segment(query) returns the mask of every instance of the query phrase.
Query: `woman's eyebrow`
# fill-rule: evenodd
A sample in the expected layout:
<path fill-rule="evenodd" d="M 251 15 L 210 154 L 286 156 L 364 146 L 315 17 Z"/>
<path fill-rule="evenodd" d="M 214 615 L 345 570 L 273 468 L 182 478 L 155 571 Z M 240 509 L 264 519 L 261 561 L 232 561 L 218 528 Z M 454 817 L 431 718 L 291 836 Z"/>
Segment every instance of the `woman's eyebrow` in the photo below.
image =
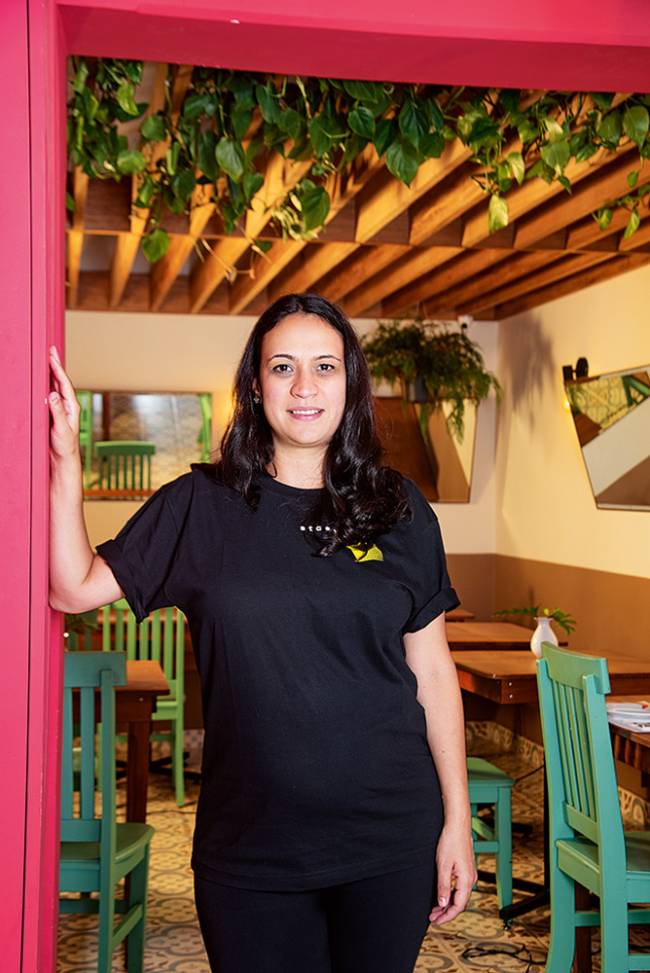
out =
<path fill-rule="evenodd" d="M 282 358 L 286 358 L 292 361 L 296 361 L 297 357 L 287 353 L 277 353 L 269 357 L 268 362 L 278 357 Z M 322 354 L 313 357 L 313 360 L 318 360 L 328 358 L 332 358 L 339 362 L 342 360 L 335 355 L 331 354 Z"/>

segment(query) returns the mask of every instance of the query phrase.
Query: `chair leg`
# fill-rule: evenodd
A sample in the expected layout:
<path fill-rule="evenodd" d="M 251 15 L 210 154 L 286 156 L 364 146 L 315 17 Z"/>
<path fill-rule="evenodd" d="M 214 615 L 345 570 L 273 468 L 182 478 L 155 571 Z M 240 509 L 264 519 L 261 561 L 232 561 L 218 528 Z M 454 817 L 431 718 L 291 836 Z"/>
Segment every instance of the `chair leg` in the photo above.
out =
<path fill-rule="evenodd" d="M 623 890 L 602 890 L 601 901 L 601 965 L 602 973 L 626 973 L 629 969 L 629 935 L 626 896 Z"/>
<path fill-rule="evenodd" d="M 511 793 L 510 788 L 499 788 L 495 809 L 495 832 L 498 845 L 498 850 L 496 854 L 496 881 L 498 909 L 512 904 L 512 834 Z"/>
<path fill-rule="evenodd" d="M 575 947 L 575 899 L 574 882 L 557 867 L 557 851 L 551 848 L 551 903 L 550 938 L 545 973 L 570 973 L 573 962 Z"/>
<path fill-rule="evenodd" d="M 144 952 L 149 858 L 149 845 L 147 845 L 142 861 L 130 874 L 129 895 L 129 907 L 142 902 L 143 913 L 141 921 L 136 925 L 127 938 L 126 947 L 126 961 L 128 973 L 142 973 L 144 960 Z"/>
<path fill-rule="evenodd" d="M 183 722 L 175 719 L 172 723 L 172 737 L 171 741 L 172 757 L 172 772 L 174 783 L 176 802 L 179 807 L 183 806 L 185 802 L 184 775 L 184 768 L 183 755 L 184 745 Z"/>
<path fill-rule="evenodd" d="M 98 966 L 98 973 L 110 973 L 112 964 L 114 917 L 115 919 L 114 899 L 115 891 L 114 887 L 110 887 L 104 895 L 100 890 L 99 919 Z"/>

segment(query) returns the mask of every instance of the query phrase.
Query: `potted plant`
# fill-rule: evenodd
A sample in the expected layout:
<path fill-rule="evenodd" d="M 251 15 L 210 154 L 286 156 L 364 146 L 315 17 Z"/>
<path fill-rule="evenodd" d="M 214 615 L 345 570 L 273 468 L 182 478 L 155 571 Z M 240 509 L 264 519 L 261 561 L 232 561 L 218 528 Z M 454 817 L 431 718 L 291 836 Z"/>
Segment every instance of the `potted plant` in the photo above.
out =
<path fill-rule="evenodd" d="M 536 657 L 541 657 L 541 646 L 544 641 L 557 645 L 558 641 L 550 623 L 553 619 L 568 635 L 575 629 L 576 621 L 570 614 L 557 608 L 551 609 L 534 605 L 529 607 L 501 609 L 494 612 L 494 615 L 525 615 L 535 619 L 536 627 L 530 639 L 531 649 Z"/>
<path fill-rule="evenodd" d="M 486 370 L 480 348 L 467 336 L 467 325 L 463 322 L 457 331 L 444 322 L 417 319 L 407 322 L 398 321 L 380 322 L 375 331 L 362 337 L 362 345 L 372 376 L 377 379 L 399 384 L 402 397 L 405 401 L 420 403 L 419 416 L 424 437 L 432 410 L 441 408 L 444 402 L 452 408 L 447 418 L 448 429 L 461 441 L 463 437 L 465 406 L 468 401 L 479 404 L 493 388 L 499 397 L 501 390 L 497 378 Z"/>

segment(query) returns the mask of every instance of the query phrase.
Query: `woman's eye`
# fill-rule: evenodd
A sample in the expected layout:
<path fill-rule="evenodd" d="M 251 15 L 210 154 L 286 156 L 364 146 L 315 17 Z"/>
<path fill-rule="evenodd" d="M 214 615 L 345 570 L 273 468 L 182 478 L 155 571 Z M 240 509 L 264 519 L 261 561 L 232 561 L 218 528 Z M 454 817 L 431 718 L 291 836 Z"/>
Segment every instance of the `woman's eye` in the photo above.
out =
<path fill-rule="evenodd" d="M 273 372 L 285 374 L 287 370 L 292 367 L 287 363 L 280 363 L 272 367 Z"/>
<path fill-rule="evenodd" d="M 334 369 L 335 366 L 331 363 L 321 362 L 323 363 L 319 363 L 319 368 L 325 371 L 329 371 Z"/>

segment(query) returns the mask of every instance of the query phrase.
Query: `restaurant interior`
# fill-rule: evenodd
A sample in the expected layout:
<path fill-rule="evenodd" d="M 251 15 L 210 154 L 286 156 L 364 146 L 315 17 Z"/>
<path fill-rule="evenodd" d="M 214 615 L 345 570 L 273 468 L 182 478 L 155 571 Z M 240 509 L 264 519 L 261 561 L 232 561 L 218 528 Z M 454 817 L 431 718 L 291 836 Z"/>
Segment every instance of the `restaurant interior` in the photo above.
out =
<path fill-rule="evenodd" d="M 145 62 L 114 124 L 129 159 L 118 172 L 89 175 L 80 147 L 69 152 L 65 362 L 80 402 L 85 518 L 92 547 L 115 535 L 155 490 L 196 463 L 215 460 L 230 416 L 235 368 L 260 311 L 282 294 L 312 292 L 338 302 L 363 340 L 374 377 L 375 406 L 387 463 L 414 479 L 434 508 L 441 525 L 450 576 L 462 602 L 447 618 L 448 639 L 463 691 L 478 882 L 467 911 L 448 926 L 429 928 L 415 971 L 534 971 L 650 969 L 650 962 L 604 959 L 609 915 L 599 912 L 606 881 L 602 839 L 622 849 L 623 861 L 610 866 L 625 876 L 625 835 L 650 829 L 650 725 L 643 702 L 650 699 L 650 420 L 650 188 L 647 96 L 584 96 L 567 123 L 567 100 L 546 103 L 545 143 L 500 120 L 498 98 L 477 118 L 501 124 L 493 177 L 478 140 L 445 132 L 442 144 L 407 175 L 366 137 L 339 170 L 304 152 L 294 160 L 276 148 L 288 132 L 262 146 L 250 170 L 260 175 L 249 208 L 230 223 L 225 209 L 236 178 L 223 172 L 199 182 L 200 166 L 175 213 L 170 195 L 147 201 L 142 184 L 173 179 L 173 148 L 185 117 L 198 117 L 206 69 Z M 117 821 L 151 825 L 143 969 L 195 973 L 208 969 L 194 910 L 189 854 L 201 772 L 202 719 L 199 682 L 187 624 L 174 606 L 137 626 L 127 604 L 117 603 L 84 616 L 65 616 L 66 658 L 91 649 L 127 654 L 127 670 L 116 676 L 113 740 L 107 723 L 99 746 L 117 759 L 117 785 L 102 785 L 102 814 L 113 797 Z M 377 338 L 382 323 L 397 332 L 415 326 L 425 344 L 458 336 L 478 353 L 487 385 L 464 394 L 460 429 L 452 400 L 382 360 Z M 96 900 L 62 868 L 57 967 L 63 973 L 95 971 L 101 949 L 98 917 L 68 904 Z M 88 90 L 100 101 L 97 60 L 69 59 L 69 118 Z M 571 876 L 570 898 L 595 917 L 571 926 L 569 966 L 559 959 L 559 922 L 572 925 L 558 896 L 561 875 Z M 245 153 L 273 114 L 254 86 L 236 132 Z M 591 154 L 561 158 L 557 150 L 592 112 L 599 112 L 600 142 Z M 642 838 L 627 866 L 641 891 L 627 903 L 650 902 L 650 846 Z M 573 870 L 554 843 L 575 834 L 597 851 Z M 398 124 L 389 103 L 372 118 L 369 93 L 347 90 L 360 127 L 383 116 Z M 621 954 L 650 952 L 647 914 L 635 916 Z M 448 128 L 465 112 L 471 93 L 437 89 Z M 70 797 L 62 815 L 74 818 L 77 731 L 70 706 Z M 305 179 L 327 191 L 328 206 L 308 222 Z M 569 650 L 571 660 L 536 666 L 542 641 Z M 541 104 L 547 92 L 516 92 L 518 107 Z M 606 659 L 606 671 L 581 672 L 583 655 Z M 117 938 L 111 968 L 124 970 L 125 954 Z M 532 171 L 540 160 L 553 160 L 548 180 Z M 406 85 L 415 104 L 428 93 Z"/>

